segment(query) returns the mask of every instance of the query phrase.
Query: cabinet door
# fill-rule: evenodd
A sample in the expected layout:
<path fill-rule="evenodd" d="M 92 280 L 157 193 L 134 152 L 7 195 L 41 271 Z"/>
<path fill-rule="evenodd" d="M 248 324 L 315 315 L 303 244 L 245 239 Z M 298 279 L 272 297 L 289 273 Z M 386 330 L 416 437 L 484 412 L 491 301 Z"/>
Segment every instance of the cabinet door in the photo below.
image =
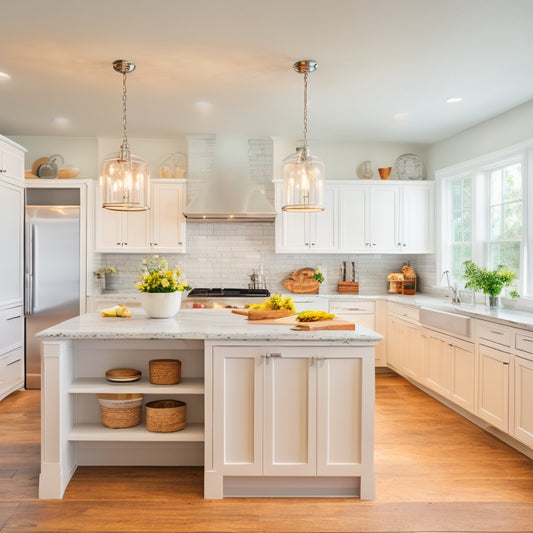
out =
<path fill-rule="evenodd" d="M 277 252 L 329 252 L 338 250 L 336 195 L 334 188 L 326 186 L 324 194 L 325 211 L 316 213 L 303 213 L 281 212 L 281 226 L 276 229 L 281 232 L 281 239 L 278 239 L 278 245 Z"/>
<path fill-rule="evenodd" d="M 423 355 L 423 340 L 421 334 L 420 327 L 413 324 L 404 324 L 402 327 L 402 336 L 404 340 L 401 344 L 402 350 L 401 361 L 402 359 L 402 369 L 405 375 L 416 381 L 422 382 L 423 380 L 424 359 Z"/>
<path fill-rule="evenodd" d="M 338 358 L 332 357 L 320 358 L 316 361 L 318 374 L 317 421 L 317 475 L 330 476 L 340 476 L 361 475 L 362 451 L 362 426 L 361 409 L 362 387 L 362 358 Z"/>
<path fill-rule="evenodd" d="M 152 184 L 152 189 L 151 230 L 151 246 L 157 250 L 153 251 L 170 252 L 184 251 L 185 227 L 185 221 L 183 213 L 185 189 L 184 184 L 158 182 Z"/>
<path fill-rule="evenodd" d="M 371 251 L 376 253 L 381 252 L 398 252 L 398 246 L 399 205 L 399 187 L 395 185 L 373 186 L 370 189 L 369 204 L 370 212 L 369 216 L 370 234 L 370 241 Z"/>
<path fill-rule="evenodd" d="M 417 183 L 406 184 L 402 187 L 401 202 L 401 224 L 400 237 L 398 244 L 402 251 L 413 253 L 420 253 L 427 252 L 432 250 L 432 222 L 434 218 L 432 208 L 432 195 L 433 191 L 432 184 L 426 183 L 421 184 Z"/>
<path fill-rule="evenodd" d="M 0 263 L 0 307 L 23 305 L 23 244 L 24 212 L 24 191 L 23 187 L 8 182 L 0 181 L 0 210 L 2 214 L 2 224 L 0 224 L 0 247 L 2 251 L 2 259 Z"/>
<path fill-rule="evenodd" d="M 136 212 L 126 212 L 122 213 L 123 217 L 122 226 L 122 230 L 123 242 L 122 251 L 127 252 L 144 252 L 150 249 L 150 220 L 149 215 L 150 211 L 140 211 Z"/>
<path fill-rule="evenodd" d="M 7 146 L 0 141 L 0 170 L 3 175 L 19 180 L 24 180 L 24 162 L 25 158 L 23 152 L 11 146 Z"/>
<path fill-rule="evenodd" d="M 122 212 L 114 211 L 102 208 L 99 203 L 96 207 L 96 211 L 95 246 L 97 251 L 119 251 L 122 246 L 123 241 L 122 234 Z"/>
<path fill-rule="evenodd" d="M 511 358 L 509 354 L 480 344 L 479 349 L 479 385 L 478 416 L 495 427 L 505 432 L 509 432 L 509 368 L 511 365 Z"/>
<path fill-rule="evenodd" d="M 453 345 L 453 360 L 452 381 L 451 400 L 458 405 L 472 413 L 475 411 L 475 393 L 476 389 L 475 376 L 475 351 L 473 343 L 465 343 Z"/>
<path fill-rule="evenodd" d="M 515 410 L 513 436 L 533 449 L 533 361 L 521 358 L 522 357 L 515 357 L 515 393 L 514 397 L 515 405 Z"/>
<path fill-rule="evenodd" d="M 402 365 L 401 357 L 402 353 L 402 326 L 400 322 L 392 318 L 389 317 L 387 331 L 387 363 L 398 371 L 401 371 Z"/>
<path fill-rule="evenodd" d="M 339 189 L 338 199 L 339 211 L 339 245 L 340 251 L 350 253 L 370 250 L 369 230 L 367 216 L 368 215 L 369 189 L 367 185 L 352 185 L 348 187 L 343 187 Z"/>
<path fill-rule="evenodd" d="M 265 365 L 264 455 L 263 475 L 287 476 L 316 475 L 316 363 L 306 348 L 283 348 L 282 352 L 268 353 Z"/>
<path fill-rule="evenodd" d="M 424 334 L 425 344 L 425 349 L 426 359 L 424 384 L 436 392 L 447 398 L 451 397 L 451 387 L 453 356 L 453 347 L 442 340 L 431 335 Z"/>
<path fill-rule="evenodd" d="M 265 350 L 255 347 L 216 347 L 214 357 L 213 402 L 213 455 L 214 469 L 226 475 L 240 475 L 257 476 L 262 475 L 263 375 Z"/>
<path fill-rule="evenodd" d="M 310 222 L 310 250 L 316 252 L 329 252 L 338 250 L 337 213 L 337 208 L 336 193 L 335 189 L 326 186 L 324 192 L 324 211 L 309 214 Z"/>
<path fill-rule="evenodd" d="M 301 213 L 287 212 L 283 211 L 281 214 L 281 249 L 277 251 L 305 251 L 309 249 L 310 237 L 309 238 L 310 230 L 310 213 Z"/>

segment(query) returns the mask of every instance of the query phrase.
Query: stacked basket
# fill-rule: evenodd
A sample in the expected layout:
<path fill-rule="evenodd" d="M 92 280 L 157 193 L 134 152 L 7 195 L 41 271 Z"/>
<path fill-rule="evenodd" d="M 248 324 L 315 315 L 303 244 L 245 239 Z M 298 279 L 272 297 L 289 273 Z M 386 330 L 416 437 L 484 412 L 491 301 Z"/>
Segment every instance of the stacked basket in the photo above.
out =
<path fill-rule="evenodd" d="M 143 394 L 135 394 L 120 393 L 116 394 L 98 394 L 98 400 L 100 405 L 102 425 L 115 429 L 132 427 L 141 423 L 141 414 L 143 399 Z M 147 430 L 154 432 L 172 432 L 184 429 L 186 425 L 186 404 L 182 401 L 171 399 L 166 399 L 148 402 L 145 406 L 145 420 Z M 149 361 L 150 377 L 150 383 L 157 385 L 173 385 L 181 382 L 181 362 L 176 359 L 155 359 Z M 134 376 L 129 375 L 123 379 L 119 379 L 126 369 L 114 369 L 106 373 L 106 378 L 111 381 L 137 381 L 141 375 L 141 371 L 136 371 Z M 119 378 L 115 377 L 118 372 Z"/>

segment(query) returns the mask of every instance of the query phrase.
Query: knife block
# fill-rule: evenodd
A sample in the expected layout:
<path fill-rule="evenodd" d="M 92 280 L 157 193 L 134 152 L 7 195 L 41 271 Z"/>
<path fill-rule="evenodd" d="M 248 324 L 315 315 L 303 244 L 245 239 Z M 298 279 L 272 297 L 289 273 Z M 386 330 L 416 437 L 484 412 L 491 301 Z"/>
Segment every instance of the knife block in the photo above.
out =
<path fill-rule="evenodd" d="M 358 294 L 359 292 L 359 282 L 351 281 L 339 281 L 338 284 L 338 292 L 341 293 Z"/>

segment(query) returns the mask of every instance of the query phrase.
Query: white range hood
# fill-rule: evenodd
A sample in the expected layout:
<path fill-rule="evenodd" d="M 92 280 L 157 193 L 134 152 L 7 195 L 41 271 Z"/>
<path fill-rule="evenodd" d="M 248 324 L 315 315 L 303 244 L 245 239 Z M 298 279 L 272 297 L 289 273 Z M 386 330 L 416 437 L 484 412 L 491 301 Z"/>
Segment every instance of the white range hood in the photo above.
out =
<path fill-rule="evenodd" d="M 252 182 L 249 175 L 248 138 L 240 135 L 217 135 L 215 143 L 215 155 L 212 176 L 202 184 L 198 192 L 185 209 L 184 216 L 191 221 L 218 222 L 271 222 L 275 219 L 276 211 L 266 197 L 262 188 Z"/>

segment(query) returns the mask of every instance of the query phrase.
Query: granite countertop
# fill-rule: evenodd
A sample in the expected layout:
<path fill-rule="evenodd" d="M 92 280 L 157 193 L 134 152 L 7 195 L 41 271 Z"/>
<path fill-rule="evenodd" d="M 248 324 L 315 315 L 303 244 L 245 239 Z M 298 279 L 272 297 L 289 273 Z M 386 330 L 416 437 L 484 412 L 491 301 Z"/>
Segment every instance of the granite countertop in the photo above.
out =
<path fill-rule="evenodd" d="M 351 300 L 384 300 L 416 307 L 435 309 L 491 321 L 514 327 L 521 328 L 533 331 L 533 312 L 503 308 L 492 310 L 484 305 L 474 305 L 466 303 L 459 305 L 452 305 L 444 296 L 427 293 L 418 293 L 414 295 L 378 294 L 341 294 L 333 292 L 307 295 L 303 294 L 284 294 L 284 296 L 290 296 L 298 300 L 306 299 Z M 102 295 L 111 300 L 118 300 L 122 297 L 129 297 L 135 299 L 136 293 L 125 295 L 109 294 Z"/>
<path fill-rule="evenodd" d="M 287 325 L 271 325 L 248 322 L 246 317 L 232 313 L 228 310 L 197 309 L 193 310 L 183 309 L 178 312 L 175 317 L 167 319 L 151 319 L 141 310 L 132 310 L 132 317 L 128 318 L 102 317 L 100 313 L 87 313 L 60 323 L 37 334 L 40 339 L 100 339 L 104 340 L 127 339 L 190 339 L 213 340 L 304 341 L 327 341 L 337 343 L 351 343 L 360 341 L 373 344 L 383 338 L 380 334 L 358 325 L 355 330 L 296 331 Z"/>

